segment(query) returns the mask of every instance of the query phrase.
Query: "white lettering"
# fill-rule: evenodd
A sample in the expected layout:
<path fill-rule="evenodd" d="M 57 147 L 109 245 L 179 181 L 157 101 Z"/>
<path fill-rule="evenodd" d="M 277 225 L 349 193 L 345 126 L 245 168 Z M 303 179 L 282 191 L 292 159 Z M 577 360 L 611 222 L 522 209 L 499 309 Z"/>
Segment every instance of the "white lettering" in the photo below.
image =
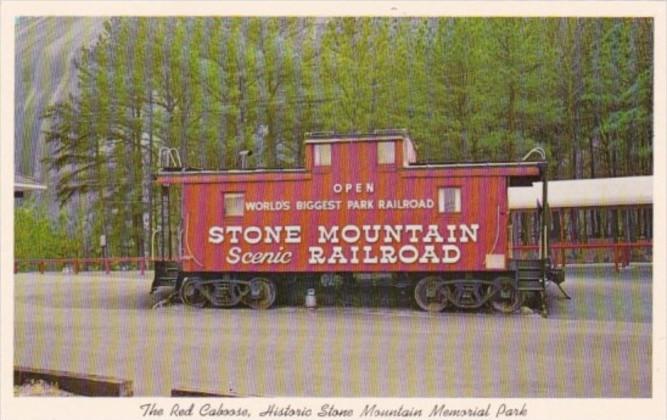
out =
<path fill-rule="evenodd" d="M 460 258 L 460 251 L 457 245 L 443 245 L 442 248 L 444 254 L 442 260 L 443 263 L 449 263 L 449 264 L 458 262 Z"/>
<path fill-rule="evenodd" d="M 477 242 L 477 231 L 479 227 L 478 223 L 470 226 L 464 224 L 460 224 L 459 228 L 461 232 L 460 241 L 462 243 L 467 243 L 470 238 L 473 242 Z"/>
<path fill-rule="evenodd" d="M 452 243 L 456 242 L 456 238 L 455 234 L 456 230 L 456 225 L 447 225 L 446 227 L 449 233 L 449 235 L 447 239 L 447 242 Z"/>
<path fill-rule="evenodd" d="M 290 201 L 260 202 L 249 202 L 251 201 L 245 203 L 245 209 L 248 211 L 285 211 L 290 210 Z"/>
<path fill-rule="evenodd" d="M 379 225 L 364 225 L 363 224 L 362 229 L 364 232 L 364 237 L 366 242 L 371 243 L 376 243 L 379 239 L 379 234 L 381 226 Z M 371 228 L 374 232 L 374 236 L 370 234 Z"/>
<path fill-rule="evenodd" d="M 351 245 L 350 250 L 352 254 L 349 262 L 352 264 L 357 264 L 359 263 L 358 256 L 359 247 L 357 246 L 352 246 Z"/>
<path fill-rule="evenodd" d="M 229 251 L 226 260 L 229 264 L 235 264 L 239 262 L 240 260 L 241 248 L 239 247 L 231 247 Z"/>
<path fill-rule="evenodd" d="M 410 264 L 416 262 L 419 257 L 419 253 L 416 247 L 411 245 L 407 245 L 399 248 L 399 259 L 401 263 Z M 410 256 L 406 255 L 406 253 L 411 254 Z"/>
<path fill-rule="evenodd" d="M 325 261 L 324 254 L 324 250 L 320 247 L 309 247 L 309 253 L 308 264 L 324 264 L 326 260 Z"/>
<path fill-rule="evenodd" d="M 379 261 L 378 260 L 377 256 L 371 257 L 372 251 L 372 247 L 370 246 L 365 246 L 363 247 L 364 255 L 363 264 L 375 264 Z"/>
<path fill-rule="evenodd" d="M 284 231 L 285 229 L 286 236 L 284 242 L 287 243 L 301 243 L 301 226 L 295 225 L 291 225 L 289 226 L 285 226 Z"/>
<path fill-rule="evenodd" d="M 389 263 L 392 264 L 397 262 L 396 252 L 394 248 L 392 246 L 388 246 L 382 245 L 384 246 L 380 246 L 381 257 L 380 260 L 381 263 L 385 264 Z"/>
<path fill-rule="evenodd" d="M 248 265 L 249 264 L 253 265 L 264 264 L 287 264 L 291 262 L 292 258 L 292 252 L 285 252 L 283 247 L 280 247 L 277 252 L 248 252 L 242 253 L 241 247 L 231 247 L 227 255 L 226 260 L 229 264 L 235 264 L 239 263 Z"/>
<path fill-rule="evenodd" d="M 320 234 L 318 241 L 318 243 L 337 243 L 339 242 L 337 234 L 339 227 L 337 226 L 332 226 L 328 232 L 327 231 L 325 226 L 318 226 L 318 230 Z"/>
<path fill-rule="evenodd" d="M 348 261 L 343 254 L 343 250 L 342 247 L 338 246 L 334 246 L 332 249 L 332 253 L 327 261 L 328 264 L 346 264 Z"/>
<path fill-rule="evenodd" d="M 409 242 L 414 243 L 418 243 L 419 241 L 417 234 L 422 232 L 423 230 L 423 226 L 421 225 L 405 225 L 405 230 L 410 233 L 410 235 Z"/>
<path fill-rule="evenodd" d="M 264 243 L 279 243 L 280 241 L 280 233 L 282 230 L 282 226 L 277 226 L 273 227 L 267 226 L 263 229 L 265 229 L 265 236 Z"/>
<path fill-rule="evenodd" d="M 420 256 L 419 261 L 419 263 L 423 264 L 430 263 L 435 263 L 433 264 L 440 262 L 440 260 L 436 254 L 435 252 L 435 248 L 433 245 L 429 245 L 424 247 L 424 253 Z"/>
<path fill-rule="evenodd" d="M 340 246 L 313 246 L 308 249 L 308 264 L 415 264 L 452 264 L 460 262 L 462 255 L 461 244 L 478 241 L 479 224 L 425 225 L 414 224 L 408 225 L 360 225 L 349 224 L 344 226 L 317 226 L 317 240 L 319 244 L 345 244 Z M 286 264 L 292 262 L 293 253 L 281 247 L 277 250 L 264 251 L 250 250 L 246 251 L 241 247 L 233 244 L 243 243 L 251 246 L 261 244 L 297 244 L 302 242 L 301 226 L 297 225 L 287 226 L 211 226 L 208 231 L 208 242 L 217 245 L 227 242 L 231 245 L 225 257 L 225 261 L 230 264 Z M 436 248 L 436 243 L 447 243 Z"/>
<path fill-rule="evenodd" d="M 232 237 L 230 241 L 231 243 L 235 244 L 239 243 L 238 236 L 240 232 L 241 234 L 242 228 L 239 226 L 229 226 L 225 229 L 228 234 L 231 233 Z"/>
<path fill-rule="evenodd" d="M 389 225 L 384 226 L 385 233 L 385 237 L 384 242 L 386 243 L 397 242 L 401 242 L 401 233 L 403 229 L 403 225 L 397 225 L 393 226 Z"/>
<path fill-rule="evenodd" d="M 356 210 L 372 210 L 374 207 L 374 202 L 371 200 L 348 200 L 347 203 L 347 209 Z"/>
<path fill-rule="evenodd" d="M 341 235 L 344 241 L 348 243 L 356 243 L 360 238 L 361 233 L 359 228 L 354 225 L 347 225 L 341 230 Z"/>
<path fill-rule="evenodd" d="M 337 194 L 343 192 L 350 193 L 348 192 L 360 193 L 365 192 L 370 193 L 374 193 L 374 184 L 371 182 L 363 184 L 364 183 L 347 183 L 343 184 L 337 183 L 333 184 L 333 192 Z"/>
<path fill-rule="evenodd" d="M 447 225 L 443 227 L 447 235 L 443 236 L 442 228 L 434 224 L 425 226 L 416 224 L 406 225 L 364 225 L 360 226 L 349 224 L 341 228 L 336 225 L 330 227 L 318 225 L 318 243 L 339 243 L 341 239 L 347 243 L 356 243 L 362 240 L 366 243 L 371 244 L 381 241 L 385 243 L 400 243 L 404 241 L 411 243 L 457 243 L 478 242 L 479 224 L 473 224 Z M 236 244 L 242 241 L 253 245 L 262 242 L 268 244 L 283 243 L 301 243 L 301 226 L 296 225 L 288 226 L 265 226 L 261 228 L 257 226 L 242 227 L 238 226 L 210 226 L 208 233 L 208 242 L 214 244 L 222 244 L 225 240 L 226 235 L 230 244 Z"/>
<path fill-rule="evenodd" d="M 437 225 L 429 225 L 428 228 L 427 234 L 423 237 L 423 242 L 428 243 L 432 242 L 432 239 L 434 239 L 436 243 L 441 243 L 444 241 L 443 237 L 439 233 Z"/>
<path fill-rule="evenodd" d="M 260 228 L 255 226 L 248 226 L 243 232 L 243 238 L 246 243 L 252 244 L 256 244 L 260 242 L 262 238 L 262 233 Z"/>
<path fill-rule="evenodd" d="M 338 200 L 326 200 L 324 201 L 296 201 L 296 209 L 299 210 L 340 210 L 342 201 Z"/>
<path fill-rule="evenodd" d="M 209 230 L 209 243 L 218 244 L 222 243 L 224 239 L 224 230 L 222 227 L 216 226 L 212 226 Z"/>

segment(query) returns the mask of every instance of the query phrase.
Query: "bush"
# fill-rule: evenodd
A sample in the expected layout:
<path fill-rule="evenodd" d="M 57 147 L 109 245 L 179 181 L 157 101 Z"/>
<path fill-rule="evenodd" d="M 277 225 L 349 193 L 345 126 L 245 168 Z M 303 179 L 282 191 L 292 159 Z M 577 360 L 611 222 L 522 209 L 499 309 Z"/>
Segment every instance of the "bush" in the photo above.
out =
<path fill-rule="evenodd" d="M 67 232 L 65 215 L 61 214 L 54 222 L 49 216 L 47 208 L 43 205 L 39 205 L 32 201 L 27 201 L 15 208 L 15 259 L 61 258 L 77 256 L 79 247 L 76 240 Z"/>

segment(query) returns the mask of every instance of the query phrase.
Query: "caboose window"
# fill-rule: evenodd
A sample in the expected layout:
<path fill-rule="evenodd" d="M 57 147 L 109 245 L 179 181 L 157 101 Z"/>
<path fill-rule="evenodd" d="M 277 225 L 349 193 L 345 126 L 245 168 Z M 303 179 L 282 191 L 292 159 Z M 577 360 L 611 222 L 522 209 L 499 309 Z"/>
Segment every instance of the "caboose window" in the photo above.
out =
<path fill-rule="evenodd" d="M 439 213 L 457 213 L 461 211 L 461 189 L 457 187 L 445 187 L 443 188 L 439 188 L 438 193 Z"/>
<path fill-rule="evenodd" d="M 314 147 L 314 162 L 315 166 L 331 166 L 331 144 L 316 144 Z"/>
<path fill-rule="evenodd" d="M 233 216 L 243 216 L 244 212 L 244 193 L 224 193 L 224 214 L 226 217 Z"/>
<path fill-rule="evenodd" d="M 378 160 L 378 164 L 395 164 L 395 147 L 394 142 L 378 142 L 377 144 Z"/>

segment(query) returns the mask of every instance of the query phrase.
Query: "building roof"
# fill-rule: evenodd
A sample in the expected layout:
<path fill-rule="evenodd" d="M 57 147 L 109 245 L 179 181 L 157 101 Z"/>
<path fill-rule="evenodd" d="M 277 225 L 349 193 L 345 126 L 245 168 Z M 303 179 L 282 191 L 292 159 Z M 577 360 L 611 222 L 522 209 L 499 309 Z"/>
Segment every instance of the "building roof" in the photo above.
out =
<path fill-rule="evenodd" d="M 46 190 L 47 186 L 37 182 L 33 179 L 19 174 L 15 174 L 14 191 L 17 192 L 21 192 L 39 190 Z"/>
<path fill-rule="evenodd" d="M 611 207 L 649 205 L 653 204 L 653 176 L 638 176 L 636 177 L 627 177 L 584 179 L 549 181 L 548 186 L 548 200 L 550 208 Z M 515 210 L 536 208 L 538 203 L 541 205 L 542 195 L 542 182 L 537 182 L 529 187 L 511 187 L 508 192 L 509 208 Z"/>

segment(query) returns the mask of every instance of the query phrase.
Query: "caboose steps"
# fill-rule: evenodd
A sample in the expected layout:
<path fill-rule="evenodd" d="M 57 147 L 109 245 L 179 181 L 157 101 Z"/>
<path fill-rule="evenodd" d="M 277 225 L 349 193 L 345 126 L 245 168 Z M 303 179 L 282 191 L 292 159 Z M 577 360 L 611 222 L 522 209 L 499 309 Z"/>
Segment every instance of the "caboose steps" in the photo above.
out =
<path fill-rule="evenodd" d="M 518 289 L 521 290 L 543 290 L 542 284 L 540 279 L 519 279 L 517 285 Z"/>
<path fill-rule="evenodd" d="M 540 282 L 532 281 L 522 281 L 520 280 L 518 284 L 518 290 L 523 291 L 543 291 L 544 289 L 541 283 Z"/>
<path fill-rule="evenodd" d="M 548 262 L 543 260 L 535 259 L 525 259 L 521 260 L 517 259 L 510 262 L 510 266 L 515 272 L 515 278 L 518 290 L 523 291 L 544 291 L 544 284 L 543 280 L 545 273 L 545 266 Z"/>
<path fill-rule="evenodd" d="M 549 262 L 544 260 L 538 259 L 511 259 L 510 262 L 510 268 L 514 270 L 542 270 L 544 264 Z"/>

